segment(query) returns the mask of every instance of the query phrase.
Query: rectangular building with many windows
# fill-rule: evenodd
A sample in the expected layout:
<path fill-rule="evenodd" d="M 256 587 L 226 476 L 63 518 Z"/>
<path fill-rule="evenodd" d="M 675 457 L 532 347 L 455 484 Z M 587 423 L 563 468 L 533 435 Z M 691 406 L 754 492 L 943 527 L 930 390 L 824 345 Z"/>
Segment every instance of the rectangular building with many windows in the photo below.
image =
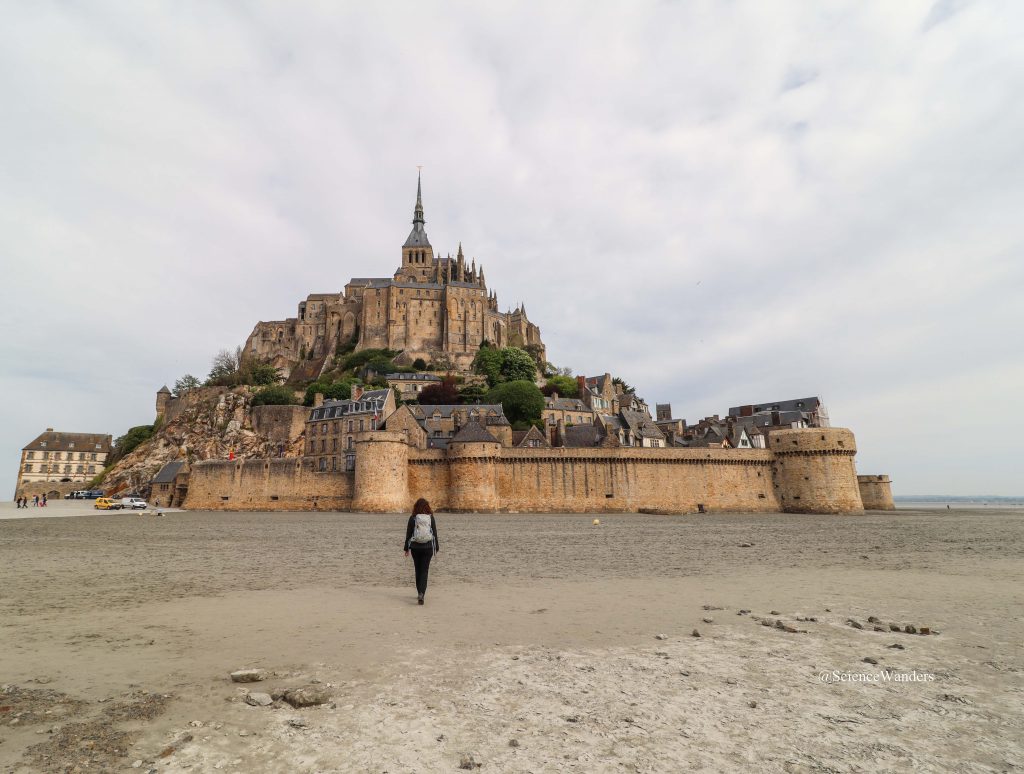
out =
<path fill-rule="evenodd" d="M 42 482 L 86 484 L 102 471 L 112 450 L 112 436 L 103 434 L 60 432 L 48 427 L 45 432 L 26 445 L 22 450 L 17 487 L 19 494 L 25 486 Z"/>

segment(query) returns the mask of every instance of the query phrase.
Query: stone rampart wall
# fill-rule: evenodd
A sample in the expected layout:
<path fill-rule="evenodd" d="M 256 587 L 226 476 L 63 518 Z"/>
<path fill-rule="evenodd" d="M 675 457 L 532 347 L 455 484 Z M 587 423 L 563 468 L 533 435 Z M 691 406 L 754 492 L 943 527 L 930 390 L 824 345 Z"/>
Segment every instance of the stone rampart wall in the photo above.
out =
<path fill-rule="evenodd" d="M 238 461 L 207 461 L 196 463 L 192 469 L 187 497 L 184 506 L 189 509 L 212 510 L 351 510 L 353 490 L 353 474 L 349 472 L 317 472 L 299 458 L 240 460 Z"/>
<path fill-rule="evenodd" d="M 864 508 L 853 464 L 856 443 L 848 429 L 816 429 L 773 432 L 772 442 L 780 450 L 592 448 L 518 449 L 487 443 L 457 444 L 447 450 L 413 448 L 404 443 L 404 434 L 385 431 L 370 432 L 357 444 L 355 472 L 315 473 L 308 461 L 288 459 L 201 462 L 193 468 L 186 508 L 235 510 L 352 510 L 406 513 L 417 498 L 425 496 L 436 510 L 527 512 L 771 512 L 862 513 Z"/>

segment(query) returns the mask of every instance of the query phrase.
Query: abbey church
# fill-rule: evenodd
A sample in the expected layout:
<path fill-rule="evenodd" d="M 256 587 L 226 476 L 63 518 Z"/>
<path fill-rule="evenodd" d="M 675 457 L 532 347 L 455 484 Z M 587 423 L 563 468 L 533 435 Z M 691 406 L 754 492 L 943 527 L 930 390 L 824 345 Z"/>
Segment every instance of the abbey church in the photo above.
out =
<path fill-rule="evenodd" d="M 432 247 L 426 232 L 420 179 L 418 181 L 412 228 L 401 250 L 401 265 L 390 278 L 352 278 L 341 292 L 310 295 L 298 305 L 297 317 L 280 321 L 258 322 L 245 345 L 246 353 L 279 367 L 284 374 L 314 379 L 337 350 L 353 344 L 355 351 L 372 348 L 389 349 L 401 352 L 399 362 L 410 363 L 418 357 L 433 364 L 448 361 L 455 370 L 468 371 L 476 351 L 485 339 L 497 347 L 511 346 L 528 347 L 542 360 L 546 358 L 539 327 L 528 321 L 524 305 L 507 312 L 499 311 L 497 294 L 487 288 L 483 266 L 466 260 L 460 243 L 456 256 L 441 257 Z"/>

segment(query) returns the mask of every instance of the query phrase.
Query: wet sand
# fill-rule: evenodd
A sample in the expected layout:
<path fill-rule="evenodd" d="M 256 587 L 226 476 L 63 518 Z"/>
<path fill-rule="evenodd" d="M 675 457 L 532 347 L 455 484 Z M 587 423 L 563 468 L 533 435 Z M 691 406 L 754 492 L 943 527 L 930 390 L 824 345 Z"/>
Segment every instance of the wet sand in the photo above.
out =
<path fill-rule="evenodd" d="M 102 513 L 85 510 L 79 517 L 0 520 L 0 769 L 4 771 L 455 771 L 471 757 L 485 771 L 995 771 L 1024 767 L 1024 628 L 1020 616 L 1024 570 L 1024 510 L 901 511 L 854 517 L 788 515 L 602 516 L 598 527 L 586 515 L 438 515 L 442 552 L 433 564 L 426 606 L 416 606 L 411 563 L 400 553 L 406 517 L 341 514 Z M 298 710 L 278 700 L 268 708 L 245 704 L 245 692 L 273 692 L 311 684 L 330 692 L 328 704 Z M 227 679 L 230 670 L 263 667 L 269 679 L 242 686 Z M 888 631 L 890 623 L 940 631 L 930 636 Z M 192 737 L 160 757 L 182 733 Z"/>

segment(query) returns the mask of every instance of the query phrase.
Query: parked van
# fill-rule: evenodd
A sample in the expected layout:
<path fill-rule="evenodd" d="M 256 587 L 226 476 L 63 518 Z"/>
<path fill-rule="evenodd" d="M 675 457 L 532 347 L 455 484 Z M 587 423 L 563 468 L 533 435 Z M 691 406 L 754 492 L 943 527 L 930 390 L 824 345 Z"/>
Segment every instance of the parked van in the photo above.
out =
<path fill-rule="evenodd" d="M 135 497 L 128 497 L 126 498 L 122 498 L 121 503 L 123 508 L 130 509 L 140 509 L 144 510 L 148 508 L 148 503 L 143 499 Z"/>
<path fill-rule="evenodd" d="M 95 509 L 106 510 L 119 510 L 124 507 L 120 501 L 114 500 L 113 498 L 101 497 L 95 500 L 94 507 Z"/>

